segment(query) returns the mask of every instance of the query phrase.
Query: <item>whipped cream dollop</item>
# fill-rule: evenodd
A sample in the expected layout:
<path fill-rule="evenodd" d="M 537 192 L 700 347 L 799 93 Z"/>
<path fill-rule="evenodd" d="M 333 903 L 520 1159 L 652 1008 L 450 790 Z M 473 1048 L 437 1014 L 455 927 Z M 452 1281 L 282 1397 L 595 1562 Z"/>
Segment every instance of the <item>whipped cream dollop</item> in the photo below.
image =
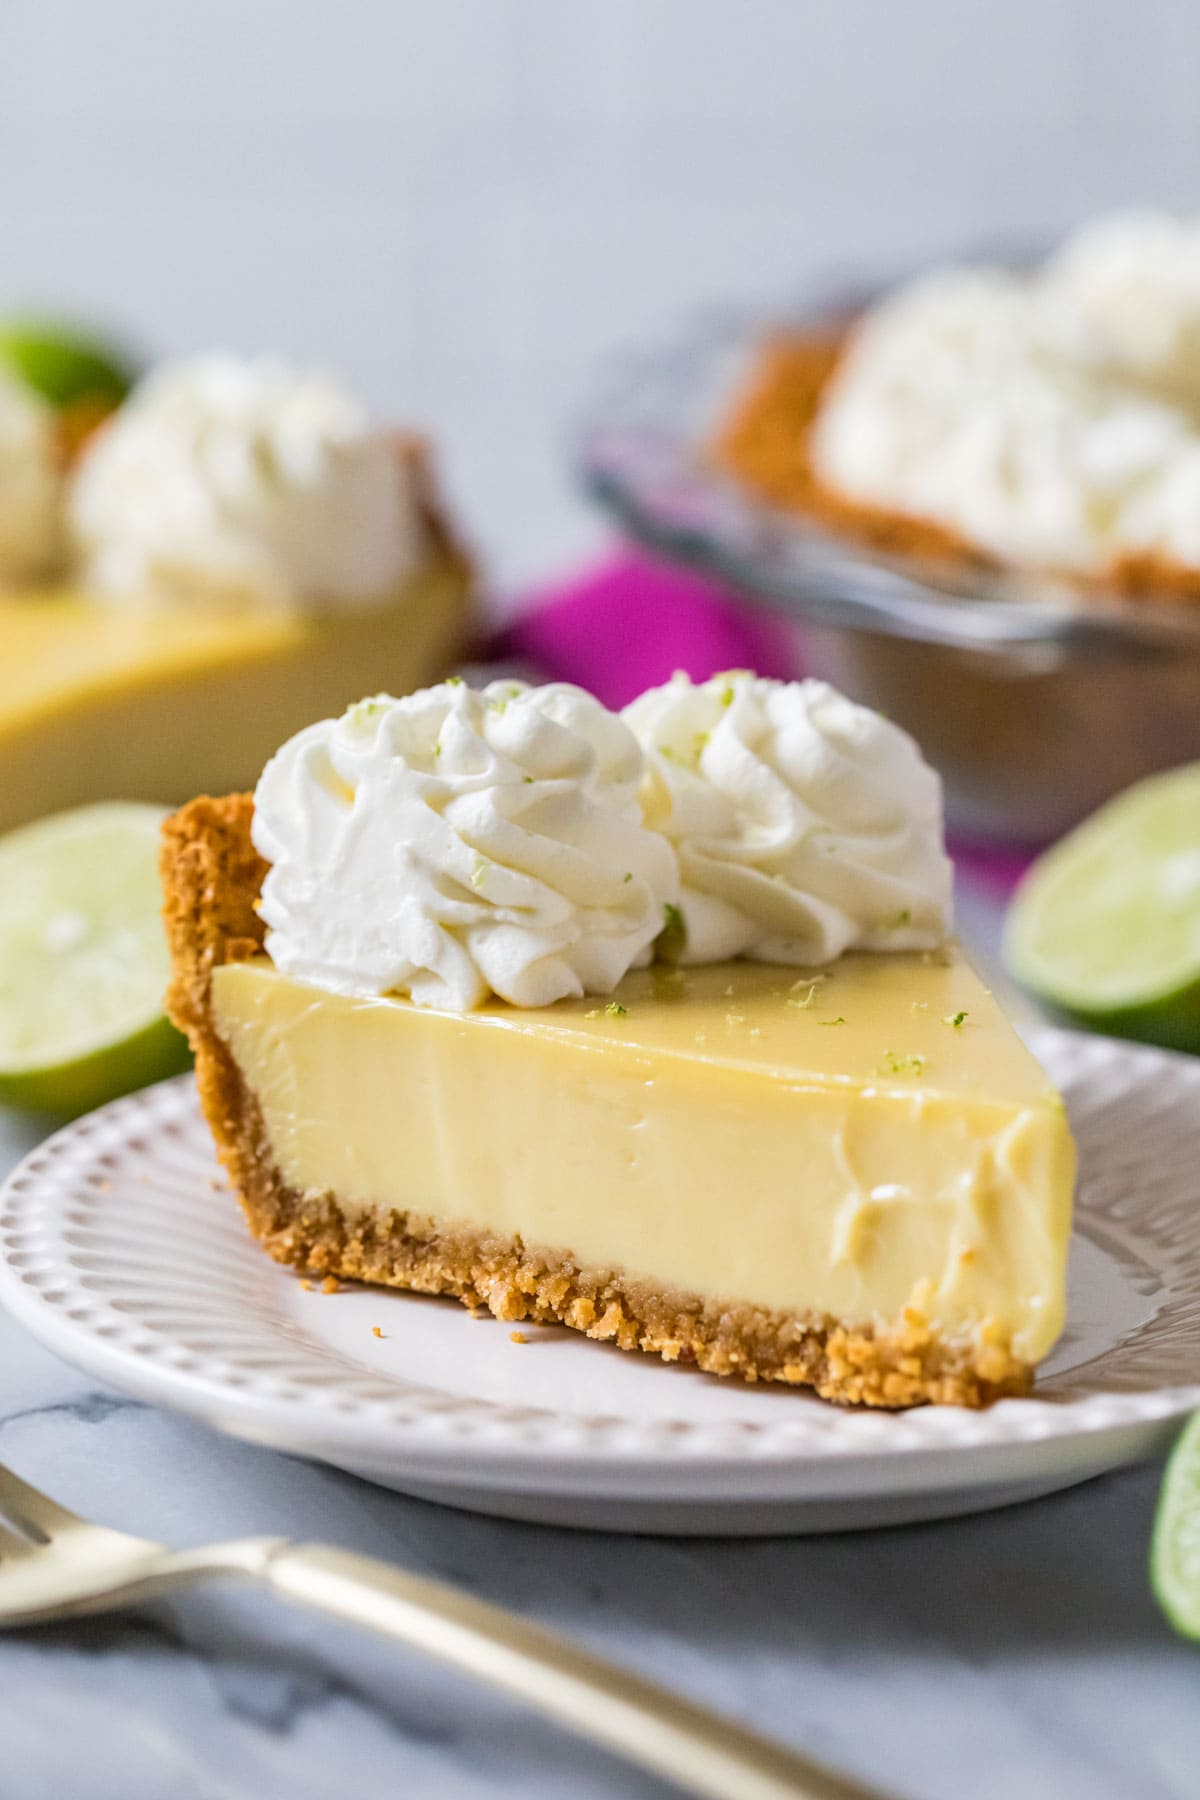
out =
<path fill-rule="evenodd" d="M 1026 276 L 990 267 L 936 272 L 896 291 L 868 313 L 853 331 L 818 415 L 811 446 L 814 466 L 825 483 L 857 501 L 939 523 L 1005 562 L 1096 575 L 1130 557 L 1152 557 L 1200 568 L 1200 224 L 1138 215 L 1103 221 L 1073 238 L 1043 267 Z"/>
<path fill-rule="evenodd" d="M 1045 265 L 1038 283 L 1049 306 L 1058 310 L 1067 329 L 1073 323 L 1081 353 L 1101 367 L 1174 401 L 1200 407 L 1200 222 L 1149 211 L 1124 213 L 1096 220 L 1075 233 Z"/>
<path fill-rule="evenodd" d="M 395 446 L 349 390 L 334 376 L 272 360 L 211 354 L 160 367 L 145 378 L 84 450 L 70 486 L 69 521 L 86 580 L 100 597 L 120 602 L 261 604 L 333 609 L 384 603 L 401 577 L 424 559 L 424 532 L 416 493 Z"/>
<path fill-rule="evenodd" d="M 646 823 L 669 839 L 680 861 L 682 941 L 674 947 L 678 961 L 701 964 L 736 957 L 810 966 L 833 960 L 848 949 L 905 950 L 934 947 L 949 933 L 952 921 L 952 871 L 943 846 L 941 783 L 906 732 L 817 680 L 786 683 L 735 672 L 695 686 L 683 674 L 636 699 L 622 714 L 648 757 L 642 804 Z"/>
<path fill-rule="evenodd" d="M 645 763 L 630 728 L 584 691 L 562 683 L 539 687 L 501 680 L 478 692 L 453 681 L 396 700 L 384 694 L 297 734 L 267 765 L 256 789 L 253 833 L 256 847 L 271 865 L 259 900 L 268 953 L 281 971 L 337 991 L 363 995 L 408 994 L 419 1004 L 467 1010 L 494 994 L 520 1007 L 544 1006 L 566 996 L 609 993 L 632 966 L 647 961 L 678 889 L 675 859 L 667 840 L 643 826 L 638 796 Z"/>
<path fill-rule="evenodd" d="M 43 574 L 56 560 L 60 547 L 62 479 L 56 416 L 52 408 L 17 377 L 0 368 L 0 583 L 25 580 Z"/>

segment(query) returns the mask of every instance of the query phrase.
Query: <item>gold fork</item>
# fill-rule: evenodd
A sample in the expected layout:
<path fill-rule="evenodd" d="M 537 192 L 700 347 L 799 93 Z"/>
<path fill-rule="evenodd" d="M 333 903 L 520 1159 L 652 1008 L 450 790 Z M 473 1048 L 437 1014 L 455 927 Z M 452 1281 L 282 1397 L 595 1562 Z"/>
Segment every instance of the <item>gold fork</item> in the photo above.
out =
<path fill-rule="evenodd" d="M 30 1626 L 134 1606 L 171 1590 L 213 1578 L 237 1577 L 259 1583 L 295 1601 L 401 1641 L 501 1690 L 539 1713 L 695 1795 L 721 1800 L 886 1800 L 882 1796 L 645 1681 L 512 1614 L 441 1583 L 414 1576 L 373 1558 L 328 1546 L 292 1543 L 280 1538 L 248 1538 L 180 1552 L 93 1524 L 62 1507 L 0 1465 L 0 1629 Z"/>

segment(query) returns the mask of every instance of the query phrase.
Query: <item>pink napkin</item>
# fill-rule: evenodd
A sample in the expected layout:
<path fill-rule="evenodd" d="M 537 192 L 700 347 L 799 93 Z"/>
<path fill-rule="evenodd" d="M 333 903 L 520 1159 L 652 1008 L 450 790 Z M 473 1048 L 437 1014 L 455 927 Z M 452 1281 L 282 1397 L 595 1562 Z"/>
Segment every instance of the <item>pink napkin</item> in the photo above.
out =
<path fill-rule="evenodd" d="M 797 628 L 745 604 L 735 593 L 702 576 L 678 568 L 639 549 L 618 547 L 604 563 L 534 595 L 488 647 L 488 656 L 532 665 L 544 678 L 571 681 L 591 691 L 608 706 L 618 707 L 682 669 L 696 681 L 735 667 L 792 680 L 804 673 L 803 637 Z M 955 841 L 950 846 L 961 872 L 1000 899 L 1011 890 L 1027 865 L 1027 857 L 1004 848 Z"/>
<path fill-rule="evenodd" d="M 609 707 L 622 707 L 647 688 L 665 682 L 678 669 L 700 681 L 727 669 L 743 668 L 790 679 L 799 673 L 795 630 L 763 613 L 752 611 L 719 585 L 636 550 L 619 550 L 602 564 L 534 596 L 490 648 L 490 655 L 532 663 L 547 679 L 569 680 L 589 690 Z"/>

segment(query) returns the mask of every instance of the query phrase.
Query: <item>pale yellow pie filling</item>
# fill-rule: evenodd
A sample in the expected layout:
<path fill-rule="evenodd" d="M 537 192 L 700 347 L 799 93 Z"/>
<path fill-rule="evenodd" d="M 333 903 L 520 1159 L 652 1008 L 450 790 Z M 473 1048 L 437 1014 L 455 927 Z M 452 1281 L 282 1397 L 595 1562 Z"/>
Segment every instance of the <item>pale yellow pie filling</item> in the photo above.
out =
<path fill-rule="evenodd" d="M 946 1343 L 997 1342 L 1031 1365 L 1043 1357 L 1061 1330 L 1075 1153 L 1061 1100 L 958 949 L 940 954 L 846 955 L 822 978 L 748 962 L 628 975 L 612 1003 L 590 999 L 525 1011 L 498 1002 L 469 1015 L 419 1008 L 400 998 L 347 998 L 281 976 L 265 957 L 216 969 L 211 993 L 215 1024 L 256 1099 L 280 1178 L 299 1194 L 332 1193 L 344 1208 L 407 1212 L 569 1253 L 581 1266 L 618 1271 L 669 1290 L 871 1327 L 915 1313 Z"/>
<path fill-rule="evenodd" d="M 47 812 L 110 797 L 170 803 L 191 792 L 219 792 L 251 782 L 280 742 L 296 730 L 368 693 L 390 686 L 401 692 L 440 676 L 462 648 L 470 583 L 463 564 L 445 556 L 407 577 L 379 605 L 331 613 L 113 608 L 66 589 L 0 597 L 0 832 Z"/>

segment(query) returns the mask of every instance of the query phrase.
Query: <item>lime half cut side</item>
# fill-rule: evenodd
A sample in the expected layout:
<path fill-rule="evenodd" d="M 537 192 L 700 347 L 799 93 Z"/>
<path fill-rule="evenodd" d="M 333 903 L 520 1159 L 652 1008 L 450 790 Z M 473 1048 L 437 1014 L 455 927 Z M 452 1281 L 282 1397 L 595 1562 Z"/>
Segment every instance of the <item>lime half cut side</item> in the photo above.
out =
<path fill-rule="evenodd" d="M 0 838 L 0 1102 L 72 1116 L 187 1066 L 186 1042 L 162 1014 L 168 964 L 156 860 L 162 813 L 155 807 L 117 803 L 86 807 L 39 821 Z"/>
<path fill-rule="evenodd" d="M 1016 892 L 1008 919 L 1005 946 L 1008 965 L 1018 981 L 1056 1011 L 1095 1028 L 1200 1053 L 1200 763 L 1140 783 L 1101 810 L 1036 862 Z"/>
<path fill-rule="evenodd" d="M 1200 1641 L 1200 1413 L 1192 1417 L 1177 1442 L 1168 1463 L 1155 1522 L 1151 1553 L 1151 1580 L 1157 1600 L 1173 1627 L 1184 1635 Z"/>

